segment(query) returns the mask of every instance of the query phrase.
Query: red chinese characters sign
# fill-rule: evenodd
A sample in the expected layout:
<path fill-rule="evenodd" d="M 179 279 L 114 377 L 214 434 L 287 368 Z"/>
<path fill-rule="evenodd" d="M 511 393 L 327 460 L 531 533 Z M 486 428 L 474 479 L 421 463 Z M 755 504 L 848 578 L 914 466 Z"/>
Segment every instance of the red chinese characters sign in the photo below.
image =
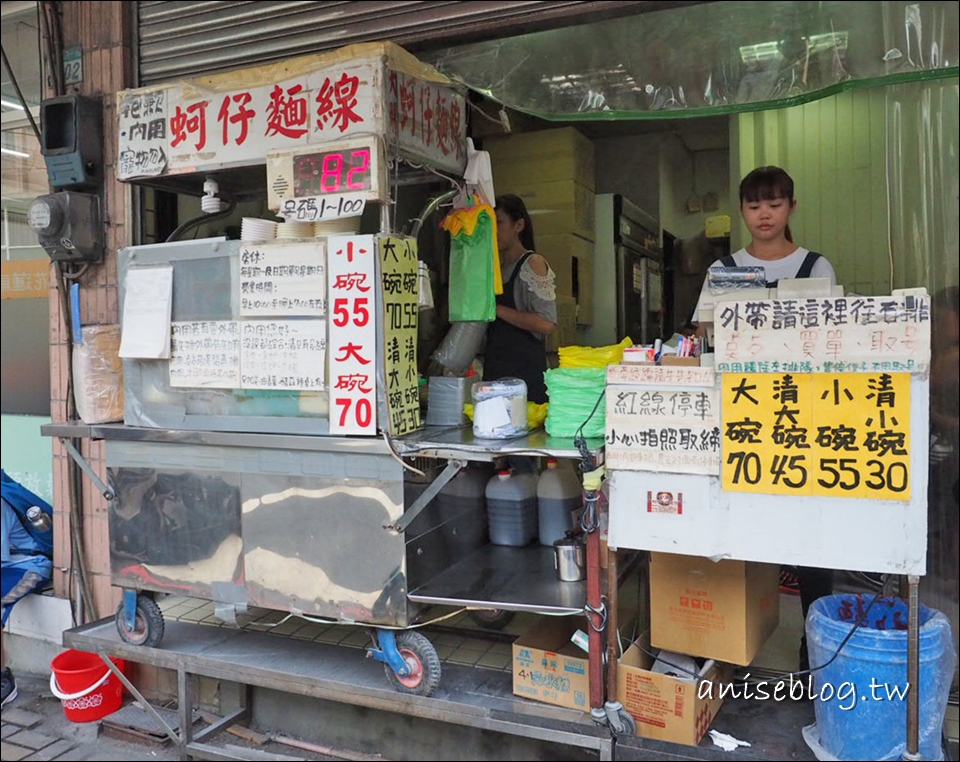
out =
<path fill-rule="evenodd" d="M 363 134 L 381 135 L 397 145 L 402 153 L 442 169 L 459 172 L 465 167 L 466 102 L 463 94 L 449 86 L 422 80 L 389 70 L 382 58 L 373 57 L 327 66 L 318 62 L 315 69 L 301 67 L 302 73 L 274 81 L 276 67 L 253 68 L 238 75 L 213 77 L 217 85 L 189 83 L 121 92 L 118 177 L 124 179 L 264 163 L 269 153 L 331 142 Z M 253 83 L 245 88 L 235 86 L 243 82 Z M 147 101 L 158 107 L 146 108 Z"/>
<path fill-rule="evenodd" d="M 449 87 L 420 80 L 398 72 L 389 72 L 388 116 L 391 132 L 396 138 L 401 149 L 416 156 L 424 158 L 437 166 L 459 172 L 464 168 L 466 160 L 465 130 L 466 126 L 466 102 L 462 95 Z"/>
<path fill-rule="evenodd" d="M 377 370 L 375 301 L 376 253 L 373 236 L 331 237 L 328 242 L 328 284 L 329 300 L 328 351 L 330 370 L 330 434 L 376 436 L 376 386 Z"/>
<path fill-rule="evenodd" d="M 150 92 L 151 96 L 164 98 L 166 123 L 160 134 L 165 139 L 162 145 L 139 145 L 146 139 L 141 130 L 123 129 L 120 136 L 120 155 L 136 157 L 145 154 L 147 147 L 163 153 L 166 163 L 159 170 L 172 173 L 224 166 L 263 163 L 268 152 L 330 141 L 359 133 L 383 134 L 386 128 L 383 118 L 383 72 L 380 63 L 372 60 L 309 72 L 293 78 L 247 88 L 216 92 L 195 87 L 178 85 Z M 121 180 L 158 173 L 156 168 L 145 171 L 134 161 L 121 162 L 118 175 Z"/>

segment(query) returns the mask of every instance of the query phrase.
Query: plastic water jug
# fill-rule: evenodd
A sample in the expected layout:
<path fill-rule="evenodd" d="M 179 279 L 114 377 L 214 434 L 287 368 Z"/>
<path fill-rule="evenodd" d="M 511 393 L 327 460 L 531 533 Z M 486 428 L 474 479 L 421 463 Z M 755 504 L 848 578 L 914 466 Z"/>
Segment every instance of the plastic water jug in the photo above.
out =
<path fill-rule="evenodd" d="M 445 519 L 453 515 L 465 512 L 482 512 L 486 510 L 485 490 L 490 477 L 491 470 L 475 466 L 471 466 L 463 469 L 449 482 L 441 489 L 436 498 L 441 514 Z"/>
<path fill-rule="evenodd" d="M 487 482 L 486 493 L 489 534 L 491 544 L 524 547 L 536 538 L 538 529 L 537 512 L 537 476 L 533 474 L 514 474 L 509 470 L 502 470 Z"/>
<path fill-rule="evenodd" d="M 564 538 L 566 533 L 573 526 L 572 513 L 582 504 L 582 489 L 579 476 L 568 462 L 560 463 L 555 458 L 549 458 L 545 469 L 540 475 L 537 488 L 539 539 L 540 545 L 551 546 L 558 540 Z"/>

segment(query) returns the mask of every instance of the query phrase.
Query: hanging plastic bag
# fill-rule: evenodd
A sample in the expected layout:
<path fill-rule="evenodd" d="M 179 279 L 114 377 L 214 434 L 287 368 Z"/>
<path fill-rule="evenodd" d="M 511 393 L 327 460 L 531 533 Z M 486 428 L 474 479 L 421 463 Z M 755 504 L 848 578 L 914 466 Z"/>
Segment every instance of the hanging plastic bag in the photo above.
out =
<path fill-rule="evenodd" d="M 560 368 L 604 368 L 608 365 L 621 364 L 623 357 L 624 349 L 633 345 L 632 339 L 625 337 L 619 344 L 593 348 L 595 347 L 572 346 L 560 347 L 558 351 Z"/>
<path fill-rule="evenodd" d="M 451 234 L 449 289 L 449 322 L 492 322 L 496 317 L 495 293 L 502 293 L 502 283 L 498 284 L 498 259 L 496 241 L 496 223 L 494 210 L 488 205 L 479 203 L 468 209 L 454 210 L 444 220 L 441 226 Z"/>

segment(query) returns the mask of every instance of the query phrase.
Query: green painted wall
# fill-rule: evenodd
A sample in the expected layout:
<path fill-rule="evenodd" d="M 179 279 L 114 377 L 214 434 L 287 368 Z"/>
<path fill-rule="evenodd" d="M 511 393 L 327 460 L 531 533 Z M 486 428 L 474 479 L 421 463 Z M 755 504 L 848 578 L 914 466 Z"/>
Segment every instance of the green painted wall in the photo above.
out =
<path fill-rule="evenodd" d="M 882 87 L 847 92 L 793 108 L 731 116 L 731 189 L 735 195 L 741 177 L 758 166 L 775 164 L 787 170 L 794 179 L 798 206 L 791 223 L 795 242 L 828 257 L 837 271 L 838 281 L 850 292 L 865 294 L 890 293 L 890 258 L 887 185 L 885 96 Z M 737 249 L 749 240 L 742 221 L 732 229 L 732 248 Z"/>
<path fill-rule="evenodd" d="M 53 481 L 52 470 L 52 439 L 40 435 L 40 426 L 51 422 L 49 418 L 29 416 L 1 415 L 0 420 L 2 427 L 2 436 L 0 440 L 2 447 L 2 468 L 12 477 L 39 496 L 52 504 Z"/>

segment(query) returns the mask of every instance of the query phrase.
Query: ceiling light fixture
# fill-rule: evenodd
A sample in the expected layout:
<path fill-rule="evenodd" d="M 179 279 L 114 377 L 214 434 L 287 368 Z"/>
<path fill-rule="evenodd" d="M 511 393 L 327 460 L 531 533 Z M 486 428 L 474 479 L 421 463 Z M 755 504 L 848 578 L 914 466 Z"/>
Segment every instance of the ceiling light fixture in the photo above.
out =
<path fill-rule="evenodd" d="M 11 101 L 4 98 L 0 100 L 0 104 L 4 107 L 25 111 L 25 107 L 21 104 L 17 102 Z"/>
<path fill-rule="evenodd" d="M 23 158 L 29 158 L 30 154 L 29 153 L 7 148 L 5 147 L 0 148 L 0 153 L 18 157 Z"/>

